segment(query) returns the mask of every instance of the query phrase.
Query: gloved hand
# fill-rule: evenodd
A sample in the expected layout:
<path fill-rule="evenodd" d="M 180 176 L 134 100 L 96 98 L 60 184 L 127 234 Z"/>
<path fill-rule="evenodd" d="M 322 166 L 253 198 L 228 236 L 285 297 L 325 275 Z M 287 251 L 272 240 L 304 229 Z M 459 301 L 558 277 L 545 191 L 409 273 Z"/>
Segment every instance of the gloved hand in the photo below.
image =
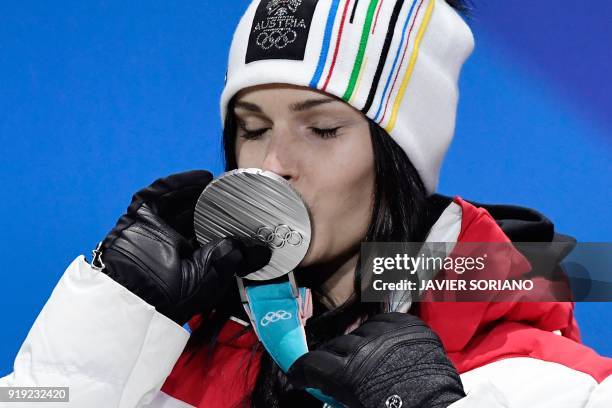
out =
<path fill-rule="evenodd" d="M 325 343 L 318 349 L 307 353 L 294 362 L 287 374 L 289 380 L 295 388 L 316 388 L 351 408 L 444 408 L 465 396 L 460 378 L 453 365 L 449 360 L 437 335 L 417 317 L 406 313 L 393 312 L 376 315 L 352 332 L 335 338 Z"/>
<path fill-rule="evenodd" d="M 181 325 L 185 323 L 195 314 L 212 310 L 230 287 L 235 275 L 243 276 L 260 269 L 269 262 L 271 253 L 266 245 L 257 240 L 230 238 L 214 241 L 200 248 L 195 235 L 193 224 L 194 211 L 199 196 L 205 187 L 212 179 L 211 173 L 204 171 L 193 171 L 173 175 L 156 181 L 151 185 L 135 194 L 127 210 L 101 244 L 99 248 L 103 265 L 102 271 L 155 308 L 159 312 Z"/>

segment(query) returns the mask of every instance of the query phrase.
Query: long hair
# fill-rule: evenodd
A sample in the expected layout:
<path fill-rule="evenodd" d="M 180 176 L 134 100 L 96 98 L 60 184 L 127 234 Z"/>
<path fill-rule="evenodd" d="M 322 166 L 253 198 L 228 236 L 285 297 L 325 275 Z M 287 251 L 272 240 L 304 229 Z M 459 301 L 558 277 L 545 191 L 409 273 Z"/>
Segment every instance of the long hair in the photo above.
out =
<path fill-rule="evenodd" d="M 434 215 L 430 210 L 425 188 L 416 170 L 405 153 L 386 131 L 369 119 L 369 126 L 374 158 L 375 178 L 374 199 L 371 218 L 367 232 L 362 242 L 372 242 L 423 241 L 433 222 Z M 314 349 L 327 340 L 343 334 L 350 325 L 360 318 L 364 321 L 371 316 L 385 311 L 384 303 L 360 302 L 361 261 L 358 261 L 354 281 L 354 295 L 343 304 L 333 310 L 328 310 L 313 296 L 314 312 L 305 327 L 309 349 Z M 253 393 L 240 405 L 253 407 L 314 406 L 320 407 L 321 403 L 304 391 L 293 389 L 284 374 L 265 350 L 262 354 L 260 368 Z M 187 348 L 195 351 L 200 347 L 206 347 L 212 353 L 220 330 L 226 321 L 242 308 L 237 291 L 233 290 L 222 304 L 193 332 Z M 223 146 L 227 171 L 237 168 L 235 150 L 237 123 L 233 113 L 234 99 L 228 105 L 228 113 L 224 127 Z M 251 360 L 245 370 L 250 370 Z M 250 328 L 246 327 L 239 335 Z"/>

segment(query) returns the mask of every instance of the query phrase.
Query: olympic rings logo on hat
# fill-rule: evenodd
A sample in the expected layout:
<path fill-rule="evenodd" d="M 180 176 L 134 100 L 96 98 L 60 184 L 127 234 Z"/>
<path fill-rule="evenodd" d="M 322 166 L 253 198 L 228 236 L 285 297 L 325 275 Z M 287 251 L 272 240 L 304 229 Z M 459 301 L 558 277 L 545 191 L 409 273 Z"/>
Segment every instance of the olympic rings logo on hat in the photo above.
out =
<path fill-rule="evenodd" d="M 282 248 L 287 244 L 293 246 L 297 246 L 301 245 L 303 241 L 303 237 L 299 232 L 292 229 L 287 225 L 281 224 L 273 229 L 270 227 L 260 227 L 257 232 L 255 238 L 258 238 L 269 245 L 272 249 L 278 249 Z"/>
<path fill-rule="evenodd" d="M 272 323 L 274 323 L 281 320 L 286 320 L 292 317 L 291 313 L 284 310 L 279 310 L 277 311 L 272 311 L 265 314 L 262 318 L 260 322 L 261 326 L 266 326 Z"/>
<path fill-rule="evenodd" d="M 259 46 L 266 50 L 270 49 L 274 46 L 279 49 L 285 48 L 288 45 L 294 42 L 297 38 L 297 32 L 288 28 L 283 29 L 267 30 L 260 33 L 257 37 L 256 41 Z"/>

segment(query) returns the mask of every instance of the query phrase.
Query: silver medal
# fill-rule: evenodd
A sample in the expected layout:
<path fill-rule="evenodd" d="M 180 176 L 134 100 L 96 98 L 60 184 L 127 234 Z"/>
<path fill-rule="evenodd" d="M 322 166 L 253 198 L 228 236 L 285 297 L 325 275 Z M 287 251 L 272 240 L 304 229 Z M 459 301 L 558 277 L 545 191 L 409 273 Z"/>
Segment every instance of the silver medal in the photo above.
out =
<path fill-rule="evenodd" d="M 202 193 L 196 205 L 194 220 L 195 232 L 199 243 L 203 245 L 215 239 L 231 236 L 258 238 L 270 247 L 272 254 L 269 265 L 244 277 L 249 280 L 270 280 L 284 275 L 292 271 L 303 259 L 308 249 L 311 238 L 311 224 L 307 207 L 297 191 L 282 177 L 272 172 L 253 168 L 228 171 L 210 182 Z"/>

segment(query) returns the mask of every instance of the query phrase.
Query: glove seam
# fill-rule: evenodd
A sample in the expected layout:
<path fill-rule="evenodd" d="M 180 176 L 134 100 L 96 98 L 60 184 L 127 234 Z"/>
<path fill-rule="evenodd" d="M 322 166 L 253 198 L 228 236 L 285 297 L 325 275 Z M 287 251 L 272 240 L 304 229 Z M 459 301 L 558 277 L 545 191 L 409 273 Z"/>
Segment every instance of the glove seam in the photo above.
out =
<path fill-rule="evenodd" d="M 174 247 L 175 243 L 171 239 L 171 237 L 167 236 L 164 231 L 154 227 L 152 228 L 157 232 L 164 236 L 162 237 L 168 239 L 160 239 L 156 236 L 147 234 L 147 231 L 140 227 L 137 226 L 130 230 L 130 231 L 134 233 L 149 239 Z M 127 229 L 121 232 L 124 234 Z M 146 226 L 149 227 L 149 225 Z"/>
<path fill-rule="evenodd" d="M 147 221 L 146 225 L 150 227 L 156 231 L 162 234 L 167 238 L 171 240 L 174 238 L 177 240 L 183 239 L 184 241 L 185 239 L 183 236 L 173 229 L 173 227 L 168 224 L 165 220 L 155 213 L 151 213 L 158 219 L 150 219 L 154 218 L 147 214 L 146 215 L 140 214 L 144 221 Z M 153 221 L 158 221 L 158 220 L 162 221 L 167 226 L 169 231 L 164 230 L 155 225 Z M 174 245 L 175 243 L 170 240 L 167 244 Z M 124 231 L 128 229 L 129 228 L 125 228 Z"/>
<path fill-rule="evenodd" d="M 161 285 L 158 286 L 162 290 L 167 302 L 170 304 L 172 303 L 172 298 L 169 294 L 167 288 L 164 287 L 165 285 L 162 279 L 148 266 L 138 257 L 120 247 L 115 246 L 108 249 L 117 252 L 122 255 L 127 257 L 131 260 L 150 272 Z M 124 286 L 132 292 L 136 294 L 135 292 L 136 288 L 130 288 L 124 285 L 126 284 L 119 282 Z M 113 275 L 121 276 L 123 275 L 114 273 Z M 153 305 L 157 310 L 158 306 L 157 305 Z M 149 300 L 143 299 L 147 302 Z"/>
<path fill-rule="evenodd" d="M 130 216 L 130 222 L 127 226 L 117 233 L 115 237 L 109 242 L 107 247 L 104 249 L 106 250 L 113 246 L 114 243 L 122 236 L 123 232 L 129 228 L 136 223 L 136 219 L 132 218 L 132 214 L 125 214 Z M 142 206 L 142 201 L 141 204 Z"/>
<path fill-rule="evenodd" d="M 130 211 L 127 211 L 125 215 L 130 216 L 130 224 L 121 230 L 119 234 L 108 243 L 108 248 L 120 237 L 121 233 L 132 226 L 132 225 L 138 221 L 134 217 L 144 204 L 150 204 L 140 197 L 138 199 L 138 206 Z M 201 184 L 189 184 L 189 185 L 181 187 L 175 190 L 169 191 L 160 195 L 156 196 L 157 199 L 162 198 L 170 194 L 185 190 L 194 188 L 198 188 L 202 186 Z M 153 214 L 157 215 L 163 222 L 163 218 L 159 217 L 159 215 L 151 210 Z M 209 181 L 202 187 L 204 188 L 211 182 Z M 127 207 L 129 208 L 132 204 Z"/>

